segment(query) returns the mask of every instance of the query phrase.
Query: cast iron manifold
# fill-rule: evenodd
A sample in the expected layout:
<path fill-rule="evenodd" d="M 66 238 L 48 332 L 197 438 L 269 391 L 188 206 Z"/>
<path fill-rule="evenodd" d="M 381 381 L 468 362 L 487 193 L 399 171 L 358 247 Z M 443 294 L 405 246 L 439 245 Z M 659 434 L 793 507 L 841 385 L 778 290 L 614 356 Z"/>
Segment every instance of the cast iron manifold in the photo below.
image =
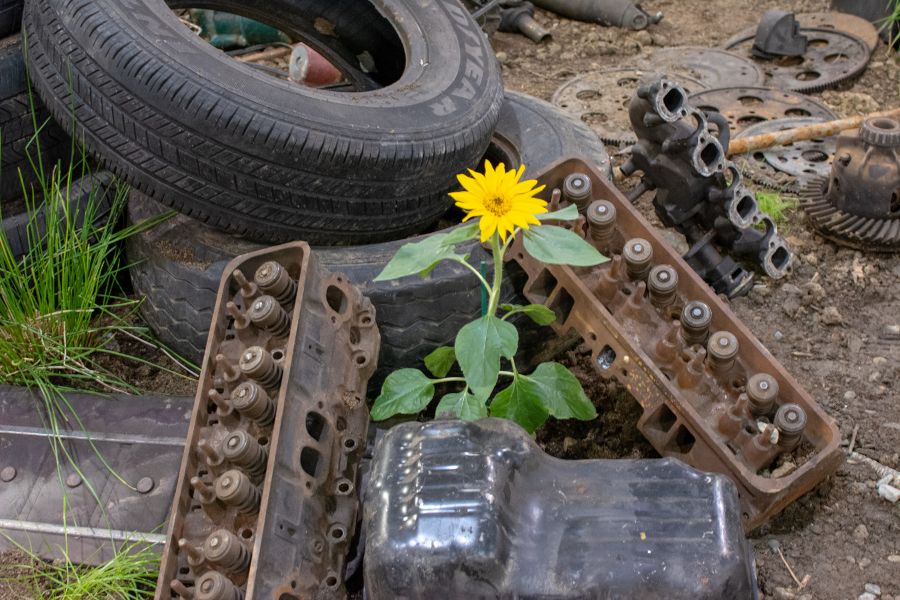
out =
<path fill-rule="evenodd" d="M 777 226 L 767 214 L 760 212 L 755 195 L 744 185 L 740 170 L 725 157 L 730 137 L 728 122 L 718 113 L 706 113 L 690 106 L 684 89 L 663 77 L 641 84 L 629 107 L 630 119 L 638 141 L 631 149 L 632 157 L 621 168 L 626 177 L 638 171 L 643 173 L 642 189 L 655 189 L 654 207 L 664 225 L 677 228 L 686 238 L 691 247 L 684 257 L 690 266 L 719 293 L 734 297 L 747 292 L 752 285 L 753 275 L 730 256 L 750 261 L 760 266 L 769 277 L 779 280 L 790 271 L 793 255 L 777 231 Z M 709 129 L 710 122 L 716 127 L 716 134 Z"/>
<path fill-rule="evenodd" d="M 812 224 L 822 235 L 840 244 L 860 249 L 885 252 L 900 250 L 900 122 L 887 118 L 873 118 L 864 122 L 857 132 L 849 132 L 839 137 L 830 176 L 812 180 L 802 194 L 802 205 Z"/>

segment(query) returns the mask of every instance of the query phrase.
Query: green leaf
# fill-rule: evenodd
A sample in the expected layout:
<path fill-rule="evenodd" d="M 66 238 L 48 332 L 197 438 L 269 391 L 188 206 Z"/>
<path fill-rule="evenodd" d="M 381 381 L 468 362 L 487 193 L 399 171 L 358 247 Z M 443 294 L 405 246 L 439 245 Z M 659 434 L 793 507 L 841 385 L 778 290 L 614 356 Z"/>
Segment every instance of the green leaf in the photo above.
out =
<path fill-rule="evenodd" d="M 476 220 L 466 224 L 456 227 L 446 234 L 446 237 L 443 242 L 445 246 L 451 247 L 466 241 L 480 237 L 480 226 L 478 220 Z"/>
<path fill-rule="evenodd" d="M 431 353 L 425 357 L 424 362 L 427 369 L 436 377 L 440 378 L 445 377 L 456 361 L 454 347 L 443 346 L 436 349 Z"/>
<path fill-rule="evenodd" d="M 575 266 L 593 266 L 608 261 L 605 257 L 592 246 L 576 234 L 561 227 L 548 225 L 543 225 L 529 229 L 524 232 L 524 245 L 529 254 L 536 259 L 548 264 L 565 264 Z"/>
<path fill-rule="evenodd" d="M 487 315 L 477 320 L 469 323 L 459 330 L 455 342 L 455 354 L 467 383 L 475 396 L 481 400 L 486 400 L 496 384 L 500 368 L 500 356 L 510 359 L 514 356 L 518 345 L 518 332 L 514 326 L 492 315 Z"/>
<path fill-rule="evenodd" d="M 466 390 L 462 392 L 448 394 L 442 397 L 437 406 L 435 414 L 438 418 L 449 413 L 463 420 L 475 420 L 489 416 L 485 402 L 476 398 Z"/>
<path fill-rule="evenodd" d="M 517 375 L 510 386 L 498 393 L 495 397 L 490 406 L 491 415 L 506 418 L 519 424 L 528 432 L 533 434 L 549 417 L 549 412 L 539 395 L 537 386 L 522 377 Z"/>
<path fill-rule="evenodd" d="M 579 215 L 577 206 L 575 204 L 571 204 L 563 209 L 552 212 L 536 215 L 536 218 L 541 221 L 563 220 L 568 221 L 576 220 Z"/>
<path fill-rule="evenodd" d="M 557 362 L 541 363 L 534 372 L 524 378 L 530 388 L 539 396 L 551 415 L 558 419 L 574 418 L 580 420 L 590 420 L 596 418 L 597 414 L 595 407 L 585 394 L 579 381 L 567 368 Z"/>
<path fill-rule="evenodd" d="M 501 308 L 509 312 L 503 317 L 505 319 L 512 315 L 519 313 L 523 313 L 530 317 L 534 322 L 540 325 L 548 325 L 554 322 L 557 318 L 555 313 L 551 310 L 543 305 L 537 304 L 531 304 L 524 306 L 519 305 L 503 304 Z"/>
<path fill-rule="evenodd" d="M 395 279 L 419 273 L 428 274 L 440 261 L 457 257 L 451 245 L 447 245 L 446 240 L 449 234 L 440 233 L 429 236 L 418 242 L 408 243 L 401 247 L 375 279 L 373 281 L 382 281 Z"/>
<path fill-rule="evenodd" d="M 383 420 L 398 414 L 415 414 L 425 409 L 434 396 L 434 384 L 422 372 L 416 369 L 400 369 L 390 374 L 384 382 L 381 393 L 375 401 L 370 414 L 372 419 L 376 421 Z"/>

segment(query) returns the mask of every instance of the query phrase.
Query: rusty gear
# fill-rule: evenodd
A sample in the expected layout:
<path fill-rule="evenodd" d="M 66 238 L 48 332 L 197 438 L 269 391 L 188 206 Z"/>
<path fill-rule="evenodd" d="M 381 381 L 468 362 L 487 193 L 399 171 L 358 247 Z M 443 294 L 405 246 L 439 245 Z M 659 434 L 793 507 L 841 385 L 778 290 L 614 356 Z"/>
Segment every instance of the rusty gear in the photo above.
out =
<path fill-rule="evenodd" d="M 668 73 L 673 70 L 677 73 L 682 72 L 700 83 L 706 88 L 716 88 L 730 86 L 762 86 L 766 77 L 765 72 L 753 61 L 737 54 L 720 49 L 712 48 L 683 46 L 656 49 L 647 61 L 652 70 Z"/>

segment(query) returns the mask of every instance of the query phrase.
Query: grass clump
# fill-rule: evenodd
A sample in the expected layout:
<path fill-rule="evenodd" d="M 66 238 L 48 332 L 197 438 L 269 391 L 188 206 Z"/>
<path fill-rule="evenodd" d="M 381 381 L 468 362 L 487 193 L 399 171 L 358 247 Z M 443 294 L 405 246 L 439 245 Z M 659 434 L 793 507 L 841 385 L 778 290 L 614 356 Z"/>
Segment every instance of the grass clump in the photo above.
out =
<path fill-rule="evenodd" d="M 784 225 L 787 221 L 787 212 L 796 208 L 796 203 L 789 199 L 784 199 L 778 192 L 756 192 L 756 198 L 760 212 L 767 213 L 778 226 Z"/>

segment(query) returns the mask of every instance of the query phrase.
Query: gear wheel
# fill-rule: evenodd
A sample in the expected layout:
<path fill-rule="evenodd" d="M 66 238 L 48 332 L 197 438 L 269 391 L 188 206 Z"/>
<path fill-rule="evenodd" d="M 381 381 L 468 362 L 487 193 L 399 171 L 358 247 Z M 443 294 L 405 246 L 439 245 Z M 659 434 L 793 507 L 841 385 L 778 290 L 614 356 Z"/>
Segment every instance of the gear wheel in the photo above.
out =
<path fill-rule="evenodd" d="M 730 86 L 754 86 L 763 85 L 767 74 L 751 60 L 737 54 L 720 49 L 684 46 L 678 47 L 661 48 L 654 51 L 648 61 L 651 70 L 665 72 L 682 71 L 702 83 L 705 88 L 716 88 Z"/>
<path fill-rule="evenodd" d="M 822 28 L 800 27 L 800 34 L 806 36 L 809 40 L 806 53 L 801 57 L 785 57 L 769 60 L 755 58 L 751 52 L 756 32 L 739 34 L 722 44 L 724 49 L 754 60 L 766 73 L 765 85 L 770 87 L 804 93 L 812 93 L 833 87 L 845 81 L 855 78 L 865 70 L 873 51 L 865 41 L 849 33 Z"/>
<path fill-rule="evenodd" d="M 638 141 L 629 122 L 628 106 L 642 81 L 655 76 L 652 69 L 626 68 L 600 70 L 578 76 L 567 81 L 558 88 L 551 99 L 553 104 L 579 118 L 598 134 L 604 143 L 619 146 L 632 145 Z M 692 75 L 688 67 L 673 68 L 667 77 L 680 85 L 688 92 L 703 90 L 707 87 Z"/>
<path fill-rule="evenodd" d="M 897 122 L 892 119 L 882 119 L 876 118 L 865 121 L 859 130 L 859 137 L 862 142 L 875 146 L 886 148 L 896 148 L 900 147 L 900 127 Z"/>

